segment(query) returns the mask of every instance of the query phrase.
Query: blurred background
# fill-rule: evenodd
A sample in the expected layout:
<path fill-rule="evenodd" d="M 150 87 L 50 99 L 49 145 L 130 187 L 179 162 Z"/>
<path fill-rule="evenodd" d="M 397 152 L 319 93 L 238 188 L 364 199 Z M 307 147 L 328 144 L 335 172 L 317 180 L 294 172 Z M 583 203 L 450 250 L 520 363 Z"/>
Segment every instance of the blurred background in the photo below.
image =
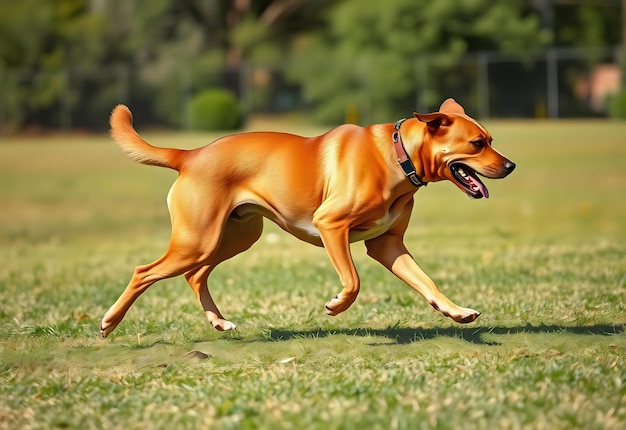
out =
<path fill-rule="evenodd" d="M 625 0 L 253 0 L 0 0 L 0 125 L 2 134 L 56 130 L 106 130 L 109 112 L 118 103 L 129 104 L 141 125 L 186 130 L 229 129 L 241 127 L 253 116 L 306 114 L 306 119 L 322 124 L 391 122 L 415 111 L 435 111 L 443 99 L 452 96 L 462 103 L 471 115 L 480 118 L 541 118 L 626 117 L 626 94 L 624 90 Z"/>

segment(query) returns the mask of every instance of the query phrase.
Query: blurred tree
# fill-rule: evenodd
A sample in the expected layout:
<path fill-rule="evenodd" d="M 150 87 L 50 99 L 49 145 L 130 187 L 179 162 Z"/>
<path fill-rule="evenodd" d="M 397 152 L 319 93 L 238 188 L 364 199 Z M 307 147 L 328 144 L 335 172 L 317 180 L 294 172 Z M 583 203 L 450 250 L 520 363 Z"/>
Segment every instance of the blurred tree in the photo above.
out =
<path fill-rule="evenodd" d="M 243 64 L 248 93 L 245 98 L 247 110 L 253 110 L 260 106 L 268 108 L 271 95 L 282 100 L 274 100 L 277 105 L 283 103 L 287 104 L 294 103 L 293 95 L 286 94 L 285 82 L 283 73 L 276 74 L 276 71 L 284 71 L 286 65 L 289 61 L 290 49 L 295 35 L 308 31 L 317 31 L 324 26 L 324 17 L 334 0 L 275 0 L 255 1 L 241 0 L 235 3 L 245 4 L 247 8 L 244 13 L 241 9 L 238 15 L 239 21 L 232 21 L 228 32 L 231 48 L 229 57 L 232 63 Z"/>
<path fill-rule="evenodd" d="M 142 112 L 153 109 L 156 117 L 176 126 L 186 125 L 186 103 L 195 92 L 214 85 L 231 85 L 231 90 L 238 91 L 242 67 L 274 67 L 283 62 L 288 50 L 290 34 L 319 25 L 319 17 L 330 0 L 309 1 L 301 0 L 151 0 L 58 0 L 52 1 L 30 0 L 0 0 L 0 88 L 2 95 L 0 119 L 16 128 L 33 121 L 58 127 L 59 111 L 76 109 L 78 105 L 89 108 L 69 113 L 68 118 L 76 115 L 104 117 L 116 100 L 127 98 L 130 92 L 120 87 L 120 70 L 129 81 L 133 94 L 139 99 L 153 100 Z"/>
<path fill-rule="evenodd" d="M 0 41 L 0 68 L 4 103 L 5 119 L 10 128 L 17 128 L 30 120 L 29 115 L 48 116 L 53 115 L 53 110 L 58 110 L 58 100 L 64 97 L 70 103 L 78 97 L 77 91 L 70 86 L 71 77 L 68 73 L 68 68 L 80 69 L 94 67 L 102 63 L 106 56 L 106 49 L 102 42 L 107 23 L 104 16 L 89 13 L 89 3 L 85 0 L 59 0 L 52 2 L 44 2 L 36 0 L 24 0 L 18 1 L 0 0 Z"/>
<path fill-rule="evenodd" d="M 318 119 L 327 122 L 343 122 L 347 110 L 366 121 L 376 122 L 400 115 L 395 111 L 399 101 L 414 101 L 416 88 L 424 85 L 419 71 L 420 59 L 437 57 L 435 72 L 447 72 L 464 53 L 482 50 L 522 53 L 545 47 L 552 30 L 559 45 L 615 45 L 620 26 L 614 0 L 549 1 L 552 20 L 540 30 L 537 11 L 525 9 L 539 2 L 519 0 L 496 2 L 486 0 L 177 0 L 0 0 L 0 120 L 18 127 L 34 122 L 58 127 L 59 112 L 69 111 L 68 117 L 94 118 L 104 128 L 106 115 L 117 100 L 143 104 L 145 115 L 182 127 L 188 119 L 186 102 L 197 92 L 211 86 L 227 86 L 236 93 L 244 80 L 252 83 L 245 88 L 253 94 L 238 94 L 253 103 L 275 84 L 272 71 L 288 68 L 293 81 L 302 86 L 305 99 L 314 103 Z M 426 93 L 426 104 L 434 105 L 440 97 L 433 88 Z"/>
<path fill-rule="evenodd" d="M 333 123 L 342 122 L 346 111 L 352 106 L 358 106 L 362 117 L 369 122 L 387 121 L 407 113 L 396 111 L 397 102 L 424 82 L 417 82 L 416 62 L 422 57 L 437 56 L 442 73 L 465 53 L 478 50 L 496 50 L 512 53 L 522 53 L 541 49 L 549 40 L 549 32 L 540 30 L 538 16 L 526 12 L 522 1 L 494 2 L 490 0 L 433 1 L 427 0 L 397 0 L 377 1 L 345 0 L 335 5 L 327 15 L 327 26 L 296 41 L 291 77 L 303 84 L 305 98 L 315 103 L 318 120 Z M 435 94 L 431 93 L 428 103 L 433 105 Z"/>
<path fill-rule="evenodd" d="M 620 15 L 620 0 L 579 0 L 577 1 L 553 1 L 551 22 L 547 24 L 554 30 L 554 45 L 558 47 L 570 46 L 575 47 L 595 47 L 619 45 L 621 41 L 622 19 Z"/>
<path fill-rule="evenodd" d="M 132 0 L 108 0 L 104 7 L 111 26 L 109 45 L 117 47 L 117 61 L 129 65 L 134 96 L 140 99 L 152 99 L 153 103 L 141 110 L 153 109 L 156 117 L 174 126 L 185 126 L 186 117 L 186 103 L 195 91 L 212 85 L 218 80 L 220 72 L 225 65 L 222 2 L 186 0 L 154 0 L 150 1 Z"/>
<path fill-rule="evenodd" d="M 300 0 L 226 0 L 216 1 L 194 0 L 154 0 L 149 2 L 138 0 L 109 0 L 106 5 L 115 36 L 112 45 L 121 47 L 122 54 L 138 73 L 141 81 L 147 83 L 151 91 L 156 91 L 156 100 L 154 106 L 157 116 L 168 121 L 171 125 L 183 126 L 190 117 L 185 113 L 187 103 L 194 93 L 212 86 L 227 86 L 236 93 L 240 91 L 241 73 L 246 73 L 248 69 L 272 68 L 282 64 L 288 52 L 290 34 L 319 25 L 322 21 L 318 17 L 329 0 L 310 1 Z"/>

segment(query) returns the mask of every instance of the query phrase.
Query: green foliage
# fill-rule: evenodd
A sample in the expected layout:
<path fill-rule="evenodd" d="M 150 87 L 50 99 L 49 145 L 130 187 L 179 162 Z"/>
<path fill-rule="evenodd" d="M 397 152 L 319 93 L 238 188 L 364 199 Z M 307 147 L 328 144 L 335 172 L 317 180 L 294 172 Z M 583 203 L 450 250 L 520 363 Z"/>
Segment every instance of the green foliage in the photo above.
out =
<path fill-rule="evenodd" d="M 17 130 L 30 120 L 27 113 L 44 115 L 58 108 L 59 101 L 63 99 L 70 110 L 76 106 L 83 96 L 78 89 L 80 85 L 72 82 L 69 69 L 93 71 L 106 60 L 107 47 L 104 42 L 108 33 L 106 16 L 100 14 L 88 13 L 89 3 L 85 0 L 61 0 L 53 2 L 43 2 L 32 0 L 16 2 L 0 0 L 0 39 L 12 42 L 0 44 L 0 90 L 2 97 L 3 111 L 8 128 Z M 91 107 L 101 110 L 103 116 L 110 109 L 110 105 L 93 106 L 99 98 L 98 92 L 109 90 L 111 83 L 103 83 L 89 93 Z"/>
<path fill-rule="evenodd" d="M 480 51 L 523 53 L 543 48 L 550 41 L 559 46 L 611 46 L 620 42 L 621 23 L 615 2 L 552 2 L 553 20 L 542 29 L 539 24 L 540 9 L 533 6 L 536 2 L 517 0 L 495 2 L 487 0 L 392 0 L 240 1 L 114 0 L 101 1 L 79 0 L 0 0 L 0 40 L 11 41 L 0 45 L 0 118 L 3 127 L 18 129 L 38 121 L 59 127 L 59 112 L 67 111 L 95 118 L 106 118 L 114 102 L 141 103 L 150 119 L 178 127 L 186 126 L 185 98 L 205 87 L 226 85 L 219 72 L 229 68 L 249 77 L 246 110 L 264 101 L 272 82 L 253 72 L 289 68 L 292 81 L 303 86 L 304 96 L 314 107 L 317 119 L 329 123 L 343 122 L 348 113 L 356 110 L 361 122 L 379 122 L 406 115 L 405 106 L 414 106 L 419 89 L 420 103 L 432 106 L 447 94 L 439 94 L 431 76 L 453 76 L 455 63 L 466 53 Z M 129 79 L 124 81 L 116 71 L 123 66 Z M 429 73 L 422 73 L 422 62 L 427 60 Z M 603 60 L 590 54 L 591 64 Z"/>
<path fill-rule="evenodd" d="M 622 90 L 622 91 L 610 97 L 609 102 L 609 114 L 611 118 L 618 119 L 626 120 L 626 90 Z"/>
<path fill-rule="evenodd" d="M 553 40 L 557 46 L 587 47 L 610 46 L 620 45 L 622 37 L 622 21 L 619 2 L 601 2 L 594 0 L 581 0 L 577 2 L 553 2 L 553 21 L 551 25 L 554 30 Z"/>
<path fill-rule="evenodd" d="M 224 130 L 232 130 L 242 126 L 242 112 L 237 99 L 232 93 L 226 90 L 214 88 L 205 90 L 194 96 L 190 102 L 189 109 L 191 129 L 201 131 Z"/>
<path fill-rule="evenodd" d="M 300 44 L 291 67 L 291 78 L 303 84 L 305 98 L 315 103 L 318 120 L 328 123 L 343 122 L 347 108 L 356 104 L 366 122 L 382 122 L 407 114 L 396 109 L 397 104 L 418 88 L 427 84 L 417 72 L 420 60 L 436 58 L 440 73 L 445 73 L 465 52 L 478 49 L 511 52 L 528 52 L 543 47 L 548 40 L 548 34 L 540 30 L 537 16 L 523 14 L 523 3 L 519 1 L 495 2 L 487 0 L 467 0 L 463 2 L 399 0 L 381 2 L 353 0 L 347 0 L 336 5 L 327 16 L 327 26 L 317 31 Z M 441 99 L 443 95 L 431 94 L 430 102 Z"/>
<path fill-rule="evenodd" d="M 151 69 L 142 69 L 141 74 L 143 81 L 152 89 L 158 88 L 154 97 L 155 104 L 154 109 L 158 118 L 173 126 L 180 128 L 187 127 L 185 112 L 187 107 L 183 105 L 185 98 L 181 91 L 195 92 L 215 84 L 219 71 L 223 65 L 223 56 L 217 51 L 201 54 L 193 54 L 191 60 L 186 56 L 181 56 L 175 43 L 171 48 L 171 56 L 166 56 L 154 61 Z M 180 64 L 187 64 L 183 69 Z"/>

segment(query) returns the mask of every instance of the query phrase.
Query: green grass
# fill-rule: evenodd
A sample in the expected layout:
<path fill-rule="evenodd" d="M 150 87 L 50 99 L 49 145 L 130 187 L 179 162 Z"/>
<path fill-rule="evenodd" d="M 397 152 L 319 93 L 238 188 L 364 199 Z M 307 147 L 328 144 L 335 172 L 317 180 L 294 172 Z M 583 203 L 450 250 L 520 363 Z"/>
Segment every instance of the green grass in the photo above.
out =
<path fill-rule="evenodd" d="M 341 288 L 323 250 L 303 244 L 267 223 L 265 235 L 250 251 L 220 266 L 211 278 L 212 294 L 225 315 L 239 326 L 234 333 L 212 331 L 182 277 L 157 283 L 136 302 L 121 325 L 106 341 L 98 336 L 99 320 L 125 286 L 135 266 L 155 260 L 166 248 L 170 227 L 164 199 L 176 173 L 130 163 L 107 137 L 89 136 L 3 139 L 0 151 L 0 428 L 298 428 L 350 429 L 355 428 L 551 428 L 620 429 L 626 427 L 626 169 L 626 124 L 607 122 L 499 122 L 488 124 L 498 148 L 519 165 L 507 180 L 487 182 L 493 197 L 485 201 L 469 201 L 450 183 L 433 184 L 417 193 L 415 210 L 406 241 L 419 263 L 454 302 L 481 310 L 484 314 L 473 324 L 461 327 L 438 314 L 419 296 L 366 256 L 361 243 L 352 247 L 362 281 L 362 294 L 348 311 L 333 319 L 324 315 L 324 303 Z M 195 147 L 214 138 L 208 135 L 146 134 L 147 139 L 157 145 Z M 191 351 L 204 352 L 209 358 L 187 356 Z"/>

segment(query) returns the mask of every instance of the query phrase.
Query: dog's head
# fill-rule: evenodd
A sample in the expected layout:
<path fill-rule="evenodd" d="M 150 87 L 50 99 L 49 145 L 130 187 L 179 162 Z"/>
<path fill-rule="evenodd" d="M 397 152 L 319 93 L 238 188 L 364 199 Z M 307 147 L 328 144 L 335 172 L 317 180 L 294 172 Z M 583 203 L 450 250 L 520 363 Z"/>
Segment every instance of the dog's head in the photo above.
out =
<path fill-rule="evenodd" d="M 426 124 L 420 153 L 427 176 L 427 180 L 434 181 L 447 179 L 455 184 L 470 197 L 476 199 L 489 197 L 488 190 L 477 175 L 489 178 L 504 178 L 514 170 L 515 164 L 492 148 L 492 138 L 488 131 L 476 121 L 465 114 L 464 108 L 452 99 L 447 99 L 441 106 L 438 112 L 426 114 L 414 114 L 416 118 Z"/>

